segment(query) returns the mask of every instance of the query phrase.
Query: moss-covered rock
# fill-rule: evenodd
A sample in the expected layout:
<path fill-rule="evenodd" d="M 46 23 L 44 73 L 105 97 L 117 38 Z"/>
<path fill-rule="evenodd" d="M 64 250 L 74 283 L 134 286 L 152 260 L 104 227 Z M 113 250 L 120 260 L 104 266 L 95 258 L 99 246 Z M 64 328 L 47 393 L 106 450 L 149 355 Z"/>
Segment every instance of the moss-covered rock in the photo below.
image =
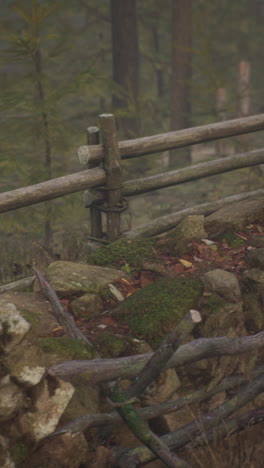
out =
<path fill-rule="evenodd" d="M 171 279 L 163 278 L 138 291 L 123 302 L 116 313 L 118 319 L 123 323 L 127 324 L 132 331 L 137 337 L 145 339 L 153 346 L 157 346 L 168 333 L 178 323 L 188 310 L 195 306 L 202 291 L 202 283 L 197 279 L 189 279 L 181 278 Z"/>
<path fill-rule="evenodd" d="M 48 353 L 55 354 L 64 358 L 68 360 L 71 359 L 90 359 L 93 357 L 94 351 L 85 343 L 79 340 L 71 338 L 63 337 L 48 337 L 46 338 L 40 338 L 38 342 L 40 347 L 44 353 Z"/>
<path fill-rule="evenodd" d="M 87 293 L 96 294 L 103 288 L 107 287 L 112 282 L 119 279 L 124 276 L 123 271 L 119 271 L 111 268 L 104 268 L 99 266 L 77 263 L 66 261 L 58 261 L 51 264 L 48 268 L 46 275 L 48 281 L 51 286 L 57 293 L 60 297 L 79 296 Z"/>
<path fill-rule="evenodd" d="M 16 465 L 17 466 L 21 463 L 26 459 L 30 452 L 30 450 L 28 446 L 21 442 L 18 442 L 12 446 L 10 450 L 10 454 L 12 459 Z"/>
<path fill-rule="evenodd" d="M 229 245 L 230 247 L 237 248 L 244 244 L 245 242 L 243 239 L 230 230 L 227 231 L 223 233 L 218 236 L 217 237 L 218 240 Z"/>
<path fill-rule="evenodd" d="M 94 341 L 96 346 L 99 350 L 101 355 L 104 357 L 110 357 L 114 358 L 123 355 L 127 355 L 131 353 L 131 348 L 133 348 L 130 337 L 115 336 L 115 335 L 108 333 L 104 333 L 97 336 Z"/>
<path fill-rule="evenodd" d="M 157 241 L 153 239 L 137 239 L 133 240 L 125 239 L 120 239 L 105 247 L 98 249 L 89 257 L 88 262 L 96 265 L 107 266 L 116 266 L 135 267 L 137 268 L 141 266 L 143 262 L 155 259 L 157 260 L 157 256 L 154 249 Z"/>
<path fill-rule="evenodd" d="M 171 232 L 168 238 L 163 247 L 163 250 L 166 249 L 174 255 L 181 255 L 189 251 L 189 247 L 190 241 L 198 239 L 202 239 L 207 237 L 207 234 L 204 229 L 204 215 L 192 215 L 187 217 L 173 230 Z"/>

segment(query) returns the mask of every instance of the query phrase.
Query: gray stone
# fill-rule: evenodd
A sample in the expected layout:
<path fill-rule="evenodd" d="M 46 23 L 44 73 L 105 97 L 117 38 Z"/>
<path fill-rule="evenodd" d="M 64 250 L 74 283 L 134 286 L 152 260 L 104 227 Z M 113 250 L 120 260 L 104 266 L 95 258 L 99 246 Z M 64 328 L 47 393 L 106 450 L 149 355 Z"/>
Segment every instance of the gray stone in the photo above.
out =
<path fill-rule="evenodd" d="M 264 248 L 264 235 L 254 235 L 256 236 L 252 236 L 252 238 L 250 240 L 250 245 L 251 245 L 257 248 Z"/>
<path fill-rule="evenodd" d="M 243 280 L 247 282 L 253 286 L 253 287 L 260 288 L 258 287 L 263 288 L 264 286 L 264 271 L 261 270 L 257 268 L 252 268 L 252 269 L 244 271 L 243 276 Z"/>
<path fill-rule="evenodd" d="M 70 307 L 71 311 L 72 311 L 74 316 L 77 317 L 83 317 L 89 319 L 91 319 L 99 315 L 103 310 L 103 303 L 101 299 L 98 295 L 94 294 L 86 294 L 71 302 Z"/>
<path fill-rule="evenodd" d="M 5 421 L 12 418 L 16 413 L 20 409 L 24 406 L 26 401 L 26 397 L 19 387 L 16 384 L 9 380 L 5 385 L 1 385 L 0 392 L 0 421 Z"/>
<path fill-rule="evenodd" d="M 229 230 L 233 231 L 243 226 L 257 221 L 258 222 L 264 221 L 264 202 L 263 198 L 256 198 L 258 199 L 245 200 L 235 204 L 228 206 L 224 207 L 212 214 L 206 217 L 204 225 L 205 229 L 208 234 L 220 234 Z"/>
<path fill-rule="evenodd" d="M 169 247 L 169 249 L 173 249 L 173 253 L 176 255 L 182 254 L 188 250 L 188 242 L 196 239 L 200 239 L 207 238 L 207 234 L 204 228 L 204 215 L 190 215 L 183 220 L 170 234 L 165 246 Z"/>
<path fill-rule="evenodd" d="M 40 440 L 54 431 L 65 409 L 73 395 L 74 389 L 72 385 L 68 382 L 53 378 L 52 384 L 45 379 L 38 385 L 34 388 L 32 403 L 34 400 L 34 406 L 32 410 L 25 413 L 20 416 L 19 421 L 20 428 L 22 429 L 23 434 L 26 434 L 31 440 L 35 442 Z"/>
<path fill-rule="evenodd" d="M 213 291 L 217 293 L 228 301 L 236 301 L 241 299 L 241 293 L 238 281 L 236 277 L 233 273 L 224 270 L 218 269 L 210 271 L 205 274 L 202 279 L 204 283 L 206 289 Z"/>
<path fill-rule="evenodd" d="M 57 293 L 61 297 L 66 297 L 88 293 L 94 294 L 98 292 L 102 289 L 108 286 L 108 284 L 123 277 L 128 276 L 123 271 L 114 269 L 87 264 L 80 264 L 72 262 L 58 261 L 51 264 L 48 268 L 46 277 L 51 286 Z"/>
<path fill-rule="evenodd" d="M 245 257 L 245 262 L 249 265 L 253 267 L 258 267 L 262 269 L 264 269 L 264 248 L 259 248 L 254 250 L 248 251 L 248 252 Z"/>
<path fill-rule="evenodd" d="M 28 332 L 30 328 L 30 324 L 21 316 L 17 310 L 15 305 L 11 303 L 6 302 L 5 300 L 1 300 L 0 303 L 0 349 L 6 353 L 19 344 Z"/>

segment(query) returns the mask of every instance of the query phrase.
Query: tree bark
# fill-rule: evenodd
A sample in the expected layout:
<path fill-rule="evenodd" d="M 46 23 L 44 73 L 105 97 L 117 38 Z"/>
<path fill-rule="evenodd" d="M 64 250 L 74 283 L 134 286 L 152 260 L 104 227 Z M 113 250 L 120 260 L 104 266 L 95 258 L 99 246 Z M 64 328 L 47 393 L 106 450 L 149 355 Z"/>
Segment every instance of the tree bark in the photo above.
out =
<path fill-rule="evenodd" d="M 171 64 L 171 131 L 190 127 L 191 107 L 191 98 L 190 94 L 191 84 L 191 60 L 192 38 L 192 0 L 172 0 L 172 9 Z M 185 150 L 182 154 L 181 161 L 186 164 L 191 161 L 189 150 Z M 170 167 L 175 166 L 175 152 L 171 152 L 170 157 Z"/>
<path fill-rule="evenodd" d="M 113 79 L 117 86 L 113 94 L 112 101 L 114 111 L 121 111 L 120 126 L 124 134 L 128 137 L 135 136 L 138 131 L 138 113 L 139 75 L 139 58 L 138 45 L 136 0 L 111 0 L 112 36 L 112 55 Z"/>

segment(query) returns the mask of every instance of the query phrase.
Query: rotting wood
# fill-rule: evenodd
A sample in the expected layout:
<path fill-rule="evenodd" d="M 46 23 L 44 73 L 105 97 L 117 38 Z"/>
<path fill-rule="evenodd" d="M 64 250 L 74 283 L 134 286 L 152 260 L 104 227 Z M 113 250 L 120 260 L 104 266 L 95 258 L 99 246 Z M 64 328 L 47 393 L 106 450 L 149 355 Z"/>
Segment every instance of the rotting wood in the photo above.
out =
<path fill-rule="evenodd" d="M 143 225 L 138 226 L 134 230 L 123 233 L 123 236 L 131 238 L 140 237 L 152 237 L 163 233 L 172 229 L 183 219 L 190 215 L 199 215 L 201 214 L 206 216 L 223 207 L 235 203 L 264 196 L 264 189 L 260 189 L 255 191 L 242 193 L 237 195 L 226 197 L 222 199 L 197 205 L 174 213 L 157 218 Z"/>
<path fill-rule="evenodd" d="M 264 148 L 244 153 L 235 155 L 186 167 L 182 169 L 171 171 L 165 173 L 139 179 L 127 181 L 123 184 L 123 194 L 126 196 L 132 196 L 175 185 L 221 173 L 235 170 L 241 168 L 257 165 L 264 163 Z"/>
<path fill-rule="evenodd" d="M 113 114 L 102 114 L 99 116 L 104 148 L 104 167 L 106 174 L 106 201 L 107 209 L 106 213 L 107 219 L 107 238 L 109 241 L 113 241 L 119 238 L 121 233 L 121 215 L 120 211 L 115 211 L 116 207 L 122 203 L 122 172 L 120 152 L 119 151 L 116 133 L 115 119 Z"/>
<path fill-rule="evenodd" d="M 53 179 L 30 186 L 24 188 L 20 188 L 12 191 L 6 192 L 0 194 L 0 213 L 9 211 L 48 200 L 56 198 L 76 192 L 81 191 L 89 187 L 93 187 L 105 183 L 106 179 L 105 171 L 100 168 L 95 168 L 93 169 L 87 170 Z"/>
<path fill-rule="evenodd" d="M 264 114 L 261 114 L 253 116 L 230 120 L 223 122 L 206 125 L 187 129 L 150 136 L 131 140 L 127 140 L 119 142 L 119 148 L 122 158 L 126 159 L 145 155 L 152 154 L 196 144 L 233 136 L 264 130 Z M 89 146 L 85 145 L 80 147 L 77 152 L 79 160 L 82 164 L 87 164 L 93 161 L 101 162 L 103 158 L 103 145 L 99 145 Z"/>

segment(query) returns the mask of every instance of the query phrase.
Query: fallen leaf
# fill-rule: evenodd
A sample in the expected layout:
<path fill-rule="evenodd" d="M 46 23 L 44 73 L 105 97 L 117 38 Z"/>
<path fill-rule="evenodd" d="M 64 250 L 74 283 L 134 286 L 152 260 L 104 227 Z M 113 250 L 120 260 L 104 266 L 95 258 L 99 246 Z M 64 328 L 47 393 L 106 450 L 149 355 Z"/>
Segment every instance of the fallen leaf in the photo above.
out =
<path fill-rule="evenodd" d="M 194 265 L 192 263 L 188 261 L 183 259 L 179 259 L 180 263 L 186 267 L 186 268 L 190 268 Z"/>

